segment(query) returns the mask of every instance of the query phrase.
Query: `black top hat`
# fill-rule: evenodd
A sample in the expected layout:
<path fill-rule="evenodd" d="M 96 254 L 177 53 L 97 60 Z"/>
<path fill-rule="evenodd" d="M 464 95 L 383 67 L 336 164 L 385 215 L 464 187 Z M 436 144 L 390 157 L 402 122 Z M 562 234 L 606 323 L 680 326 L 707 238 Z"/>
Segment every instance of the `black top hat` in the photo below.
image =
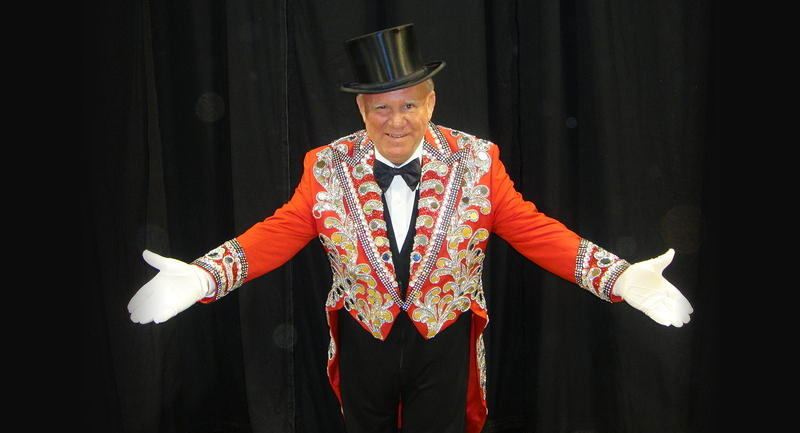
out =
<path fill-rule="evenodd" d="M 346 41 L 345 46 L 350 58 L 356 81 L 340 85 L 342 91 L 353 93 L 381 93 L 409 87 L 424 81 L 442 70 L 445 65 L 445 61 L 439 61 L 423 64 L 415 36 L 413 24 L 405 24 L 356 37 Z"/>

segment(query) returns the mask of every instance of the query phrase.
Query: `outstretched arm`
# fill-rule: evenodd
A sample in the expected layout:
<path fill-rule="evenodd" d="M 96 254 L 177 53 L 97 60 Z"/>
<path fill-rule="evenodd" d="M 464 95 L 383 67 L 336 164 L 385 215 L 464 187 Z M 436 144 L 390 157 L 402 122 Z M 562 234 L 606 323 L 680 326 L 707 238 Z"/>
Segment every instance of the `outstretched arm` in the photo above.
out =
<path fill-rule="evenodd" d="M 190 264 L 174 259 L 160 256 L 147 250 L 142 254 L 146 262 L 160 271 L 156 276 L 139 289 L 127 306 L 132 321 L 137 323 L 164 322 L 197 302 L 208 303 L 223 297 L 243 284 L 280 266 L 288 260 L 316 236 L 316 228 L 311 212 L 314 150 L 305 155 L 304 174 L 292 198 L 271 216 L 256 224 L 236 238 L 232 239 L 213 249 Z"/>
<path fill-rule="evenodd" d="M 630 265 L 624 260 L 579 236 L 557 221 L 539 212 L 533 203 L 526 201 L 514 188 L 499 157 L 497 146 L 492 146 L 492 171 L 493 207 L 495 214 L 493 231 L 502 237 L 527 258 L 547 270 L 588 290 L 600 298 L 612 302 L 624 301 L 643 312 L 658 323 L 667 326 L 681 326 L 688 323 L 693 310 L 689 302 L 680 291 L 662 276 L 663 269 L 671 263 L 675 251 L 671 249 L 659 257 Z"/>

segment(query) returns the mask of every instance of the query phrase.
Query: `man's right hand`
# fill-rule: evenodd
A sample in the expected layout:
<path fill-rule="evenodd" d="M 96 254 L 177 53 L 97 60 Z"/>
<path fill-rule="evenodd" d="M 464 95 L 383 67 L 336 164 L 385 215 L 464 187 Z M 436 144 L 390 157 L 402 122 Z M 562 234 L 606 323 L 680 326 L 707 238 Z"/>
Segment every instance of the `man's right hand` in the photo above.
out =
<path fill-rule="evenodd" d="M 140 288 L 127 305 L 131 320 L 136 323 L 146 324 L 150 322 L 161 323 L 176 315 L 206 296 L 211 285 L 211 278 L 204 270 L 197 266 L 188 264 L 178 260 L 161 256 L 146 249 L 143 253 L 143 257 L 146 262 L 160 271 L 157 275 Z"/>

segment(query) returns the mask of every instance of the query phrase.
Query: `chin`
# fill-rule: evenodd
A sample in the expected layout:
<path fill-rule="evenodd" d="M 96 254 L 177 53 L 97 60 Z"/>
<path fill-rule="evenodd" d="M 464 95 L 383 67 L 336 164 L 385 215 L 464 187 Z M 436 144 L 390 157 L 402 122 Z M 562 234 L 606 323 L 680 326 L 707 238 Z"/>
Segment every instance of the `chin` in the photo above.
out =
<path fill-rule="evenodd" d="M 377 145 L 378 149 L 382 155 L 396 163 L 400 163 L 403 162 L 409 158 L 415 149 L 409 140 L 408 142 L 400 143 L 392 142 L 388 143 L 384 142 Z"/>

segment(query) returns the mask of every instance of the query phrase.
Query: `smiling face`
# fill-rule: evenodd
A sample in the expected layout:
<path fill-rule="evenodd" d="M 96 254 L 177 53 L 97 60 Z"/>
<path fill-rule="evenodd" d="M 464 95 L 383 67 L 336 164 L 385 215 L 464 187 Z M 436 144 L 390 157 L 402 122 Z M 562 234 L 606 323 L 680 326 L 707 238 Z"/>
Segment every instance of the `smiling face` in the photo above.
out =
<path fill-rule="evenodd" d="M 380 153 L 395 164 L 400 164 L 404 162 L 413 154 L 425 133 L 432 115 L 435 104 L 435 93 L 432 89 L 432 84 L 424 82 L 414 86 L 385 93 L 375 94 L 359 94 L 356 99 L 367 133 Z"/>

